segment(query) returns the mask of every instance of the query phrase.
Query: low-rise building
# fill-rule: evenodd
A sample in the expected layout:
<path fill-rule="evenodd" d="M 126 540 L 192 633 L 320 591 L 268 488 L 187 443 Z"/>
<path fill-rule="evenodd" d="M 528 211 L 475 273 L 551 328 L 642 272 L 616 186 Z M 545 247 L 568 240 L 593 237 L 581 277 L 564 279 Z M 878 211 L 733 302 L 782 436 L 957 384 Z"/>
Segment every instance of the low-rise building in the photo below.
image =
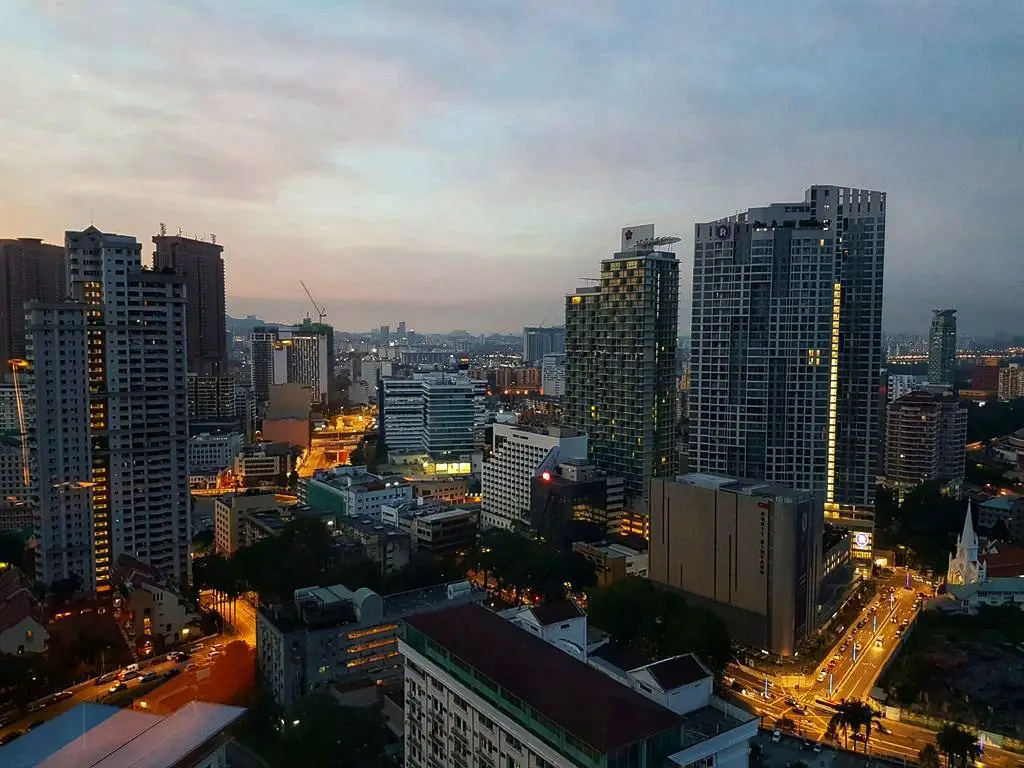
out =
<path fill-rule="evenodd" d="M 299 487 L 300 500 L 313 508 L 338 511 L 342 516 L 361 517 L 379 517 L 381 505 L 406 502 L 412 498 L 412 485 L 400 476 L 380 476 L 369 473 L 365 466 L 344 466 L 316 472 L 313 477 L 300 480 Z"/>
<path fill-rule="evenodd" d="M 719 768 L 739 768 L 747 766 L 750 739 L 756 735 L 760 719 L 712 695 L 713 676 L 691 653 L 626 669 L 588 651 L 586 617 L 573 605 L 554 604 L 523 610 L 514 609 L 508 619 L 477 605 L 460 606 L 409 618 L 398 647 L 405 658 L 405 764 L 410 768 L 484 761 L 488 764 L 576 768 L 580 766 L 628 766 L 632 768 L 664 768 L 668 766 L 715 766 Z"/>
<path fill-rule="evenodd" d="M 243 514 L 239 521 L 239 531 L 240 547 L 244 548 L 264 539 L 280 536 L 287 522 L 277 512 L 257 511 Z"/>
<path fill-rule="evenodd" d="M 275 494 L 253 489 L 249 491 L 224 495 L 214 499 L 214 541 L 216 552 L 224 556 L 230 556 L 248 544 L 243 529 L 243 522 L 247 516 L 257 512 L 270 512 L 280 518 L 279 506 Z"/>
<path fill-rule="evenodd" d="M 415 615 L 455 605 L 483 601 L 485 593 L 466 582 L 456 582 L 384 597 L 365 587 L 354 591 L 342 585 L 295 590 L 293 601 L 271 605 L 261 605 L 257 612 L 257 660 L 265 684 L 279 706 L 290 707 L 304 695 L 356 677 L 367 676 L 387 687 L 400 687 L 402 680 L 402 660 L 398 652 L 397 634 L 402 620 Z"/>
<path fill-rule="evenodd" d="M 450 554 L 466 549 L 476 538 L 479 527 L 479 510 L 478 506 L 462 507 L 426 500 L 421 497 L 400 505 L 382 505 L 381 510 L 381 520 L 410 535 L 412 549 L 427 551 L 440 555 Z"/>
<path fill-rule="evenodd" d="M 470 495 L 470 487 L 469 480 L 465 477 L 453 477 L 440 479 L 412 480 L 414 498 L 422 498 L 452 504 L 458 504 L 467 500 Z"/>
<path fill-rule="evenodd" d="M 586 458 L 564 460 L 549 470 L 543 471 L 531 479 L 530 518 L 531 527 L 547 540 L 570 543 L 588 530 L 593 533 L 586 538 L 601 538 L 627 532 L 622 529 L 625 515 L 625 488 L 623 477 L 608 476 Z"/>
<path fill-rule="evenodd" d="M 1001 401 L 1008 401 L 1024 397 L 1024 365 L 1012 363 L 1007 366 L 999 369 L 998 380 L 998 399 Z"/>
<path fill-rule="evenodd" d="M 572 543 L 572 550 L 582 555 L 595 566 L 598 586 L 608 586 L 629 576 L 648 577 L 649 553 L 619 543 L 602 541 L 593 543 L 577 542 Z"/>
<path fill-rule="evenodd" d="M 261 485 L 278 485 L 292 471 L 292 449 L 288 444 L 277 442 L 262 442 L 246 447 L 242 452 L 235 456 L 232 467 L 232 473 L 237 484 L 246 487 Z"/>
<path fill-rule="evenodd" d="M 170 582 L 157 568 L 122 553 L 117 560 L 118 577 L 126 592 L 125 605 L 133 627 L 133 633 L 137 647 L 145 649 L 147 642 L 151 642 L 153 652 L 158 654 L 184 639 L 186 624 L 196 617 L 188 607 L 177 586 Z"/>
<path fill-rule="evenodd" d="M 361 518 L 344 516 L 338 518 L 335 530 L 339 534 L 358 542 L 363 548 L 367 558 L 378 565 L 381 574 L 385 575 L 404 568 L 409 563 L 411 547 L 409 534 L 400 530 L 396 526 L 383 522 L 378 518 L 365 517 Z"/>
<path fill-rule="evenodd" d="M 226 468 L 233 466 L 235 459 L 245 446 L 245 436 L 237 431 L 220 434 L 202 433 L 189 437 L 187 449 L 190 475 L 201 475 L 218 472 Z"/>
<path fill-rule="evenodd" d="M 46 650 L 49 637 L 41 607 L 31 591 L 29 581 L 18 568 L 11 566 L 0 572 L 0 654 L 20 655 L 41 653 Z"/>

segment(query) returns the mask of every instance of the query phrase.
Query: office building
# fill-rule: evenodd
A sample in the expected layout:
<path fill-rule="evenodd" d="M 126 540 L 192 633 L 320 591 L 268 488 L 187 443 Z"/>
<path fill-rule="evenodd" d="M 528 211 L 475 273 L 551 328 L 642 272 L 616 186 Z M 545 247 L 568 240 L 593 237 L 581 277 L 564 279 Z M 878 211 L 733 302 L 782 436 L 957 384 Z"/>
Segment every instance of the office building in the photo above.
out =
<path fill-rule="evenodd" d="M 496 614 L 478 605 L 466 605 L 410 617 L 398 646 L 405 661 L 405 765 L 412 768 L 440 765 L 480 765 L 567 768 L 613 766 L 628 768 L 665 768 L 669 766 L 715 766 L 719 768 L 745 768 L 749 759 L 749 742 L 757 733 L 759 719 L 713 695 L 713 676 L 692 653 L 656 661 L 623 661 L 630 655 L 618 648 L 590 649 L 585 615 L 573 605 L 554 603 Z"/>
<path fill-rule="evenodd" d="M 1013 363 L 999 369 L 997 391 L 998 399 L 1004 402 L 1024 397 L 1024 365 Z"/>
<path fill-rule="evenodd" d="M 957 310 L 953 309 L 938 309 L 933 311 L 933 318 L 929 332 L 928 349 L 928 383 L 933 384 L 938 384 L 950 386 L 954 384 L 956 358 L 957 327 L 955 314 Z"/>
<path fill-rule="evenodd" d="M 622 229 L 620 251 L 601 262 L 600 281 L 566 296 L 566 389 L 564 399 L 564 422 L 588 435 L 593 459 L 600 469 L 624 479 L 628 496 L 644 498 L 651 477 L 669 475 L 674 471 L 676 432 L 675 406 L 677 381 L 678 259 L 669 249 L 679 238 L 655 236 L 654 225 Z"/>
<path fill-rule="evenodd" d="M 523 340 L 523 362 L 527 365 L 539 364 L 546 354 L 564 352 L 565 348 L 566 331 L 565 327 L 524 327 L 522 332 Z"/>
<path fill-rule="evenodd" d="M 967 415 L 966 404 L 952 394 L 938 394 L 919 390 L 894 401 L 887 406 L 882 484 L 894 491 L 900 499 L 909 491 L 921 484 L 931 482 L 938 483 L 946 493 L 959 497 L 963 485 L 966 453 Z"/>
<path fill-rule="evenodd" d="M 330 687 L 358 678 L 368 678 L 388 687 L 402 686 L 403 666 L 398 650 L 397 634 L 402 620 L 415 615 L 455 605 L 481 601 L 486 593 L 472 587 L 469 582 L 453 582 L 415 591 L 382 596 L 366 587 L 352 590 L 340 584 L 327 587 L 312 587 L 296 590 L 291 601 L 258 607 L 256 624 L 256 652 L 263 683 L 278 705 L 289 708 L 305 695 L 317 691 L 327 692 Z"/>
<path fill-rule="evenodd" d="M 278 329 L 274 327 L 262 326 L 256 326 L 249 335 L 249 355 L 250 381 L 257 402 L 265 402 L 269 397 L 270 387 L 277 383 L 275 376 L 275 351 L 278 345 Z"/>
<path fill-rule="evenodd" d="M 379 409 L 380 444 L 386 445 L 387 450 L 400 453 L 425 452 L 435 455 L 471 453 L 476 448 L 478 432 L 486 423 L 486 382 L 472 379 L 461 373 L 433 373 L 429 374 L 415 374 L 409 379 L 385 378 L 380 380 Z"/>
<path fill-rule="evenodd" d="M 85 305 L 80 303 L 45 305 L 32 303 L 26 315 L 26 352 L 31 365 L 23 382 L 31 392 L 32 409 L 28 416 L 30 446 L 35 457 L 35 486 L 39 490 L 33 529 L 37 538 L 35 578 L 46 584 L 75 575 L 80 577 L 86 590 L 96 588 L 96 558 L 110 562 L 110 525 L 109 502 L 94 519 L 93 503 L 94 483 L 93 442 L 90 438 L 90 364 Z M 94 527 L 99 529 L 98 542 L 94 540 Z M 97 371 L 97 385 L 104 380 Z"/>
<path fill-rule="evenodd" d="M 232 474 L 236 483 L 245 487 L 250 487 L 263 484 L 270 485 L 282 485 L 293 468 L 292 460 L 293 450 L 288 443 L 262 442 L 247 446 L 233 458 Z"/>
<path fill-rule="evenodd" d="M 155 245 L 152 264 L 155 271 L 170 269 L 183 277 L 188 301 L 187 330 L 188 372 L 215 376 L 226 374 L 228 358 L 225 301 L 225 269 L 222 246 L 212 237 L 210 242 L 179 235 L 172 236 L 162 233 L 152 238 Z"/>
<path fill-rule="evenodd" d="M 384 477 L 368 473 L 365 467 L 343 466 L 327 470 L 319 470 L 310 478 L 300 479 L 300 500 L 315 509 L 335 511 L 343 516 L 380 518 L 382 504 L 392 505 L 407 502 L 412 499 L 412 485 L 400 476 Z"/>
<path fill-rule="evenodd" d="M 310 389 L 310 402 L 322 407 L 337 406 L 339 397 L 334 376 L 334 331 L 331 326 L 321 323 L 313 323 L 307 317 L 303 324 L 292 328 L 287 338 L 281 340 L 285 353 L 286 382 L 304 385 Z"/>
<path fill-rule="evenodd" d="M 34 238 L 0 239 L 0 361 L 6 366 L 8 360 L 26 358 L 25 303 L 33 301 L 47 303 L 58 303 L 66 299 L 66 279 L 65 256 L 63 247 L 46 243 Z"/>
<path fill-rule="evenodd" d="M 190 474 L 216 473 L 232 466 L 236 456 L 242 451 L 246 443 L 244 434 L 236 432 L 216 433 L 218 434 L 202 433 L 189 437 L 187 445 L 188 463 Z"/>
<path fill-rule="evenodd" d="M 541 374 L 542 378 L 541 385 L 543 394 L 553 397 L 561 397 L 565 395 L 566 373 L 566 357 L 564 353 L 549 353 L 542 359 Z"/>
<path fill-rule="evenodd" d="M 546 540 L 567 545 L 580 538 L 593 540 L 625 533 L 622 528 L 625 511 L 625 492 L 623 478 L 606 475 L 587 459 L 567 459 L 557 463 L 554 467 L 531 477 L 530 522 L 533 530 Z"/>
<path fill-rule="evenodd" d="M 802 202 L 772 204 L 696 225 L 692 309 L 689 469 L 698 472 L 755 479 L 823 494 L 826 517 L 871 533 L 881 423 L 880 374 L 884 361 L 881 335 L 886 193 L 832 186 L 812 186 Z"/>
<path fill-rule="evenodd" d="M 395 527 L 409 536 L 413 550 L 425 551 L 440 556 L 449 555 L 466 550 L 476 542 L 479 526 L 479 509 L 474 506 L 461 506 L 447 504 L 420 496 L 410 501 L 399 504 L 386 504 L 381 506 L 381 522 Z"/>
<path fill-rule="evenodd" d="M 788 657 L 818 627 L 817 598 L 821 569 L 822 523 L 820 496 L 758 481 L 746 481 L 704 474 L 687 474 L 673 480 L 658 480 L 653 484 L 650 505 L 650 579 L 680 591 L 690 604 L 707 608 L 725 621 L 734 640 L 748 647 Z"/>
<path fill-rule="evenodd" d="M 559 463 L 568 459 L 586 459 L 588 440 L 586 436 L 571 428 L 551 427 L 547 430 L 535 430 L 504 424 L 494 424 L 491 456 L 484 462 L 481 480 L 482 511 L 481 522 L 484 527 L 497 527 L 509 530 L 516 530 L 530 523 L 531 497 L 531 484 L 533 479 L 545 472 L 552 473 Z"/>
<path fill-rule="evenodd" d="M 280 506 L 274 493 L 252 489 L 241 493 L 227 494 L 214 498 L 214 542 L 216 553 L 226 557 L 234 555 L 239 549 L 246 545 L 246 538 L 243 530 L 245 518 L 255 513 L 269 512 L 280 518 Z"/>
<path fill-rule="evenodd" d="M 104 233 L 92 226 L 81 232 L 67 232 L 68 286 L 71 297 L 82 304 L 87 330 L 75 318 L 67 317 L 79 334 L 87 331 L 87 381 L 89 389 L 89 436 L 92 446 L 93 524 L 97 590 L 110 590 L 113 564 L 122 552 L 152 565 L 177 581 L 190 573 L 190 505 L 187 458 L 188 418 L 187 414 L 186 301 L 184 278 L 168 269 L 156 271 L 142 267 L 140 243 L 131 236 Z M 37 390 L 69 382 L 65 358 L 34 361 Z M 40 487 L 50 482 L 40 475 Z M 70 345 L 80 351 L 80 341 Z"/>

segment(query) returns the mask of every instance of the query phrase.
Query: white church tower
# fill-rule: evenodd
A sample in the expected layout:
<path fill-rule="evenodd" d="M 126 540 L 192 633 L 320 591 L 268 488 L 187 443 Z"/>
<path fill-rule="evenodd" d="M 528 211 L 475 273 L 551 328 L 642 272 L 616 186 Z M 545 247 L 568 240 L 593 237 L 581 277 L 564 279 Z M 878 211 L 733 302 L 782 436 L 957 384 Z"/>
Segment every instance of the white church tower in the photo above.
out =
<path fill-rule="evenodd" d="M 959 585 L 979 583 L 985 581 L 987 568 L 985 563 L 979 562 L 979 540 L 973 526 L 972 505 L 969 501 L 963 529 L 958 539 L 955 555 L 950 555 L 946 583 L 953 585 Z"/>

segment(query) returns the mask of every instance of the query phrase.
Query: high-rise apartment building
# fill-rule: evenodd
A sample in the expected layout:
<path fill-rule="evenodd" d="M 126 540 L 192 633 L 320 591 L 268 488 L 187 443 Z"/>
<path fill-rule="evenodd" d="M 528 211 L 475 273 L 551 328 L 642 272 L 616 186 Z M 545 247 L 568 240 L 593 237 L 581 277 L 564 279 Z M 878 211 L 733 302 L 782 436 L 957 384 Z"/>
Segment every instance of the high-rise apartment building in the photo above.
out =
<path fill-rule="evenodd" d="M 725 620 L 734 639 L 748 647 L 764 649 L 779 655 L 791 655 L 819 624 L 816 606 L 821 567 L 822 525 L 822 500 L 813 493 L 769 484 L 701 474 L 688 474 L 673 480 L 658 480 L 653 483 L 650 504 L 651 531 L 649 557 L 650 578 L 682 592 L 690 603 L 707 608 Z"/>
<path fill-rule="evenodd" d="M 153 237 L 155 248 L 152 262 L 154 270 L 172 269 L 184 278 L 187 294 L 187 344 L 189 372 L 205 375 L 227 374 L 227 341 L 225 299 L 225 267 L 222 255 L 223 247 L 214 241 L 210 242 L 187 237 L 161 234 Z"/>
<path fill-rule="evenodd" d="M 26 358 L 25 303 L 31 301 L 58 303 L 66 298 L 66 274 L 64 248 L 58 245 L 44 244 L 41 240 L 32 238 L 0 239 L 0 361 L 6 366 L 8 360 Z"/>
<path fill-rule="evenodd" d="M 487 527 L 497 527 L 509 530 L 517 530 L 521 524 L 529 525 L 531 521 L 531 485 L 534 478 L 546 472 L 550 477 L 560 463 L 567 459 L 587 459 L 587 436 L 571 428 L 551 427 L 546 430 L 536 430 L 504 424 L 494 424 L 491 455 L 483 465 L 481 481 L 481 523 Z"/>
<path fill-rule="evenodd" d="M 886 428 L 884 448 L 883 484 L 901 496 L 924 482 L 936 482 L 942 485 L 945 491 L 958 496 L 962 487 L 965 469 L 967 424 L 966 403 L 951 393 L 935 393 L 928 391 L 915 391 L 888 404 L 886 411 Z"/>
<path fill-rule="evenodd" d="M 566 355 L 562 353 L 550 353 L 543 356 L 541 371 L 541 384 L 544 395 L 555 397 L 563 397 L 565 393 L 566 377 Z"/>
<path fill-rule="evenodd" d="M 276 383 L 275 378 L 275 349 L 278 343 L 279 330 L 275 327 L 256 326 L 249 335 L 249 353 L 250 381 L 257 402 L 266 402 L 269 397 L 270 387 Z"/>
<path fill-rule="evenodd" d="M 33 473 L 37 496 L 34 519 L 34 531 L 37 541 L 35 579 L 46 584 L 75 575 L 81 578 L 85 590 L 95 589 L 98 557 L 109 576 L 110 561 L 109 487 L 95 484 L 94 454 L 105 447 L 101 442 L 92 440 L 90 432 L 90 408 L 91 373 L 87 306 L 81 303 L 49 304 L 33 303 L 26 315 L 27 356 L 31 363 L 25 388 L 30 390 L 29 439 L 35 461 Z M 94 492 L 102 505 L 102 516 L 94 518 L 93 505 Z"/>
<path fill-rule="evenodd" d="M 477 446 L 476 433 L 484 426 L 486 419 L 486 382 L 473 379 L 461 373 L 433 373 L 429 374 L 415 374 L 410 379 L 384 378 L 380 380 L 378 397 L 380 410 L 379 420 L 380 441 L 387 446 L 388 451 L 401 453 L 416 452 L 457 455 L 471 453 Z"/>
<path fill-rule="evenodd" d="M 675 469 L 678 293 L 679 261 L 667 248 L 679 240 L 673 237 L 655 237 L 654 225 L 622 229 L 621 250 L 602 262 L 599 283 L 584 287 L 566 297 L 566 377 L 564 403 L 564 421 L 588 435 L 593 459 L 600 469 L 624 479 L 628 496 L 644 497 L 651 477 L 671 475 Z"/>
<path fill-rule="evenodd" d="M 1008 401 L 1024 397 L 1024 365 L 1013 363 L 999 369 L 998 378 L 998 399 L 1001 401 Z"/>
<path fill-rule="evenodd" d="M 756 479 L 822 494 L 827 518 L 871 532 L 878 459 L 883 351 L 881 336 L 886 193 L 832 186 L 812 186 L 802 202 L 775 203 L 695 226 L 692 314 L 689 469 L 698 472 Z"/>
<path fill-rule="evenodd" d="M 932 384 L 942 384 L 952 386 L 954 382 L 956 357 L 957 327 L 955 314 L 957 310 L 953 309 L 938 309 L 933 311 L 933 317 L 929 333 L 928 356 L 928 382 Z"/>
<path fill-rule="evenodd" d="M 187 377 L 187 392 L 188 414 L 191 422 L 231 422 L 237 419 L 236 398 L 236 379 L 229 375 L 202 375 L 190 372 Z"/>
<path fill-rule="evenodd" d="M 186 298 L 183 278 L 169 270 L 148 270 L 141 265 L 141 245 L 134 237 L 104 233 L 91 226 L 82 232 L 66 232 L 69 291 L 79 312 L 84 313 L 84 327 L 76 320 L 69 333 L 85 334 L 85 375 L 89 396 L 88 433 L 81 433 L 76 450 L 87 457 L 91 448 L 91 477 L 70 479 L 91 482 L 93 505 L 92 532 L 96 590 L 110 590 L 114 564 L 121 552 L 147 562 L 175 581 L 188 575 L 190 533 L 187 452 L 188 426 L 186 380 Z M 37 400 L 37 419 L 60 387 L 78 386 L 79 369 L 68 368 L 67 358 L 46 356 L 46 338 L 35 339 L 32 363 L 36 389 Z M 40 464 L 39 489 L 59 484 L 67 469 L 48 471 Z M 52 306 L 39 305 L 38 312 L 52 314 L 36 324 L 43 335 L 48 324 L 61 321 Z M 36 424 L 37 439 L 44 440 L 43 425 Z M 41 557 L 49 557 L 44 545 Z"/>
<path fill-rule="evenodd" d="M 307 318 L 303 324 L 295 327 L 288 338 L 282 342 L 286 347 L 287 382 L 301 384 L 310 388 L 312 403 L 320 406 L 337 405 L 339 395 L 334 378 L 334 331 L 331 326 L 320 323 L 313 323 Z"/>
<path fill-rule="evenodd" d="M 529 365 L 540 363 L 546 354 L 565 352 L 566 329 L 562 327 L 523 327 L 523 358 L 524 364 Z"/>

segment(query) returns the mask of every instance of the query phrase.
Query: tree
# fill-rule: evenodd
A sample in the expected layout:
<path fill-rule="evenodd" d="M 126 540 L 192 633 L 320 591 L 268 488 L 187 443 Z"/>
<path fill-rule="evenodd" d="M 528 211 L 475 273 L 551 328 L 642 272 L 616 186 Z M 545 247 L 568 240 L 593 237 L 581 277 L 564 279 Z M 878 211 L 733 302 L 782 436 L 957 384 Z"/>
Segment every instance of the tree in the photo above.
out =
<path fill-rule="evenodd" d="M 13 532 L 8 532 L 0 536 L 0 569 L 4 563 L 21 568 L 25 559 L 25 543 L 19 535 Z"/>
<path fill-rule="evenodd" d="M 988 534 L 989 538 L 999 542 L 1008 543 L 1012 543 L 1014 538 L 1007 525 L 1006 520 L 1000 519 L 991 527 Z"/>
<path fill-rule="evenodd" d="M 977 736 L 968 730 L 961 723 L 945 723 L 936 736 L 936 743 L 940 751 L 946 755 L 947 765 L 951 768 L 958 765 L 966 766 L 978 756 Z"/>
<path fill-rule="evenodd" d="M 927 744 L 918 752 L 918 762 L 919 768 L 940 768 L 940 759 L 938 751 L 933 744 Z"/>
<path fill-rule="evenodd" d="M 848 738 L 851 730 L 856 737 L 863 730 L 865 734 L 865 741 L 864 751 L 867 752 L 871 734 L 872 726 L 879 716 L 871 706 L 864 702 L 857 700 L 848 700 L 840 703 L 829 721 L 827 732 L 834 736 L 840 729 L 844 734 L 844 742 L 848 747 Z"/>
<path fill-rule="evenodd" d="M 78 574 L 72 573 L 68 577 L 55 580 L 50 584 L 49 591 L 51 597 L 56 604 L 61 604 L 66 602 L 76 593 L 81 589 L 83 583 L 81 578 Z"/>
<path fill-rule="evenodd" d="M 293 709 L 284 715 L 285 724 L 281 740 L 284 753 L 292 757 L 300 755 L 304 768 L 372 768 L 383 765 L 384 738 L 381 720 L 377 712 L 343 707 L 327 693 L 312 693 L 300 699 Z"/>
<path fill-rule="evenodd" d="M 593 590 L 589 593 L 588 614 L 593 625 L 607 631 L 615 642 L 628 646 L 653 659 L 673 656 L 692 652 L 718 676 L 732 659 L 731 640 L 724 622 L 707 610 L 689 606 L 683 597 L 677 593 L 654 585 L 649 579 L 628 577 L 611 585 Z"/>

